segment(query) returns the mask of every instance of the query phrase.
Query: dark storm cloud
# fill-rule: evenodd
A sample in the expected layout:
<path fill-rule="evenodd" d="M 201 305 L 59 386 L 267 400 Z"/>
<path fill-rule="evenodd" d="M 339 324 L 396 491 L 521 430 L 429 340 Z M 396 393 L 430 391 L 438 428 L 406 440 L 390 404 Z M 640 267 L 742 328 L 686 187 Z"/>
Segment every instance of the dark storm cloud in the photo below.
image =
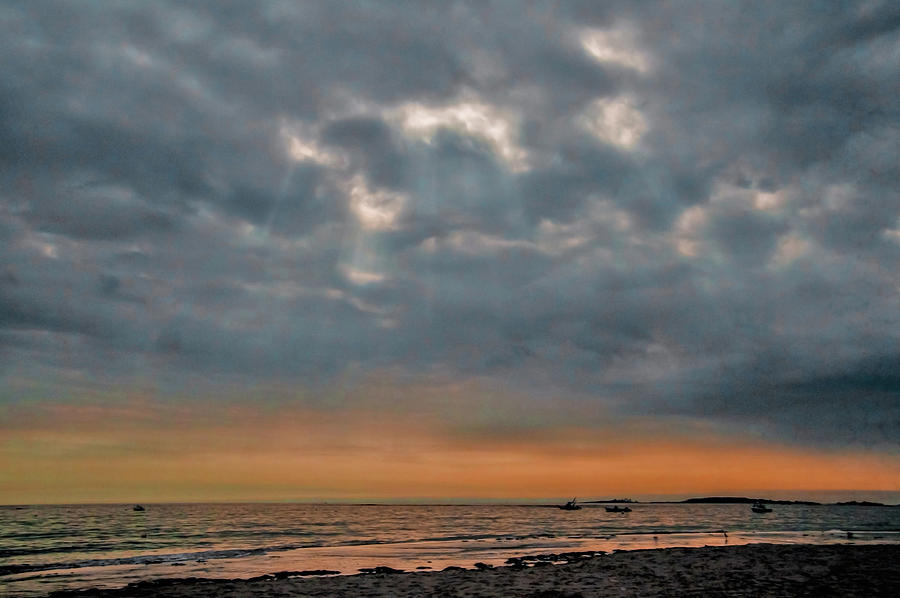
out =
<path fill-rule="evenodd" d="M 181 393 L 194 380 L 312 386 L 355 372 L 383 370 L 491 378 L 567 401 L 591 400 L 620 412 L 688 415 L 804 441 L 897 444 L 898 296 L 900 145 L 900 9 L 892 3 L 572 3 L 523 6 L 519 3 L 167 3 L 97 5 L 33 2 L 2 7 L 4 74 L 0 87 L 0 373 L 20 379 L 79 379 L 120 386 L 150 379 Z"/>

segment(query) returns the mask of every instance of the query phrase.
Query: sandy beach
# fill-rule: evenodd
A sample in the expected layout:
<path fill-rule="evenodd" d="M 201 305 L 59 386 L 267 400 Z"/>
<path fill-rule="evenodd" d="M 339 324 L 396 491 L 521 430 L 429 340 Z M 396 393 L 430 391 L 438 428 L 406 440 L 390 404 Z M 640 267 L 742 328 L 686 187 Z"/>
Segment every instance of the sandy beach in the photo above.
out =
<path fill-rule="evenodd" d="M 575 553 L 511 560 L 510 566 L 494 568 L 397 573 L 380 571 L 353 575 L 318 576 L 305 572 L 283 572 L 248 580 L 216 580 L 188 579 L 145 582 L 115 590 L 92 590 L 51 594 L 55 597 L 164 597 L 181 598 L 205 596 L 243 598 L 277 596 L 387 597 L 440 596 L 456 597 L 505 596 L 540 598 L 634 596 L 900 596 L 900 545 L 781 545 L 759 544 L 732 547 L 677 548 L 596 554 Z"/>

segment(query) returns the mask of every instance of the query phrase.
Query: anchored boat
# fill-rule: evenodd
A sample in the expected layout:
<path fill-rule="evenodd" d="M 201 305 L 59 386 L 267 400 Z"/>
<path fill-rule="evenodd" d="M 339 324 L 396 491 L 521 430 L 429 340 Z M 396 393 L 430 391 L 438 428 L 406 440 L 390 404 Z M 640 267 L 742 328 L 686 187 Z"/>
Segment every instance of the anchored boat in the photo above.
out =
<path fill-rule="evenodd" d="M 605 508 L 606 512 L 617 513 L 627 513 L 633 510 L 628 507 L 621 507 L 616 505 L 614 506 L 606 506 Z"/>

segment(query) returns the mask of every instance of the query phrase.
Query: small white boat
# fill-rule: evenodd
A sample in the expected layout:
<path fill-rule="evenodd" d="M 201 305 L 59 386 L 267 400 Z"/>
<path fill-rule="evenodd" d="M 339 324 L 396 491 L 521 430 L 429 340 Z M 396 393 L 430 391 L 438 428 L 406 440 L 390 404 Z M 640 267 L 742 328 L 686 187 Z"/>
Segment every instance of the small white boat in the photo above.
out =
<path fill-rule="evenodd" d="M 772 512 L 772 509 L 767 507 L 761 503 L 756 503 L 752 505 L 751 510 L 755 513 L 765 513 Z"/>

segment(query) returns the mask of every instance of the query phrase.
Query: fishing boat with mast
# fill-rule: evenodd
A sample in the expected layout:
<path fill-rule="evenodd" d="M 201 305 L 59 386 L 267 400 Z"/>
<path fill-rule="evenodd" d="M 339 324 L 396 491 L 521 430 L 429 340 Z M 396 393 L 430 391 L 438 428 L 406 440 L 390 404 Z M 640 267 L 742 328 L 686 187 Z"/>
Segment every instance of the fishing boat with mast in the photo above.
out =
<path fill-rule="evenodd" d="M 583 507 L 577 504 L 577 497 L 576 497 L 569 501 L 568 501 L 563 505 L 558 505 L 558 508 L 562 510 L 579 510 Z"/>

